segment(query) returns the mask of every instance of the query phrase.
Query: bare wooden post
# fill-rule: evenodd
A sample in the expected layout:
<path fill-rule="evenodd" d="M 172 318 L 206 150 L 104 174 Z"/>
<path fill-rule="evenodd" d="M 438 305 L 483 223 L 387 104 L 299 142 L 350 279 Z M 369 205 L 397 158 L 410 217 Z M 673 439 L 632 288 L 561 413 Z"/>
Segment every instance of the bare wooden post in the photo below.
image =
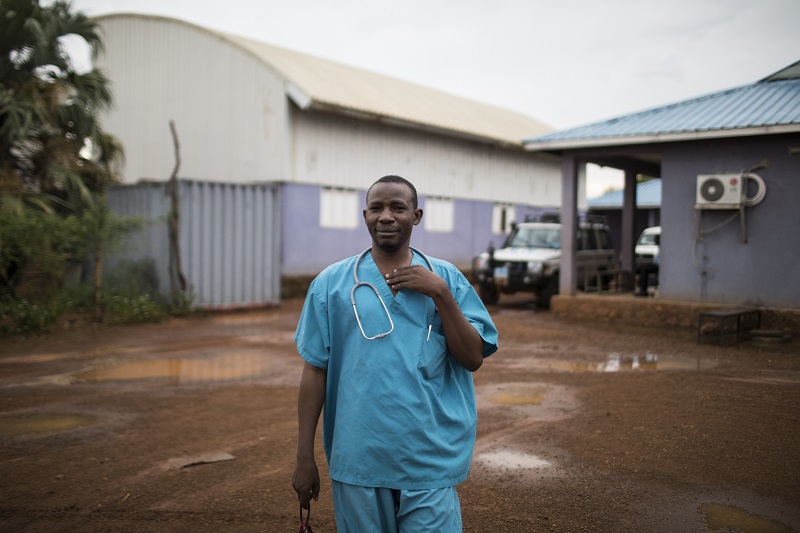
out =
<path fill-rule="evenodd" d="M 168 219 L 169 245 L 169 272 L 171 295 L 173 305 L 177 306 L 185 304 L 186 279 L 182 271 L 180 252 L 179 234 L 180 224 L 179 188 L 177 178 L 180 165 L 180 148 L 174 120 L 170 120 L 169 124 L 173 140 L 176 163 L 166 189 L 171 201 L 171 207 Z"/>

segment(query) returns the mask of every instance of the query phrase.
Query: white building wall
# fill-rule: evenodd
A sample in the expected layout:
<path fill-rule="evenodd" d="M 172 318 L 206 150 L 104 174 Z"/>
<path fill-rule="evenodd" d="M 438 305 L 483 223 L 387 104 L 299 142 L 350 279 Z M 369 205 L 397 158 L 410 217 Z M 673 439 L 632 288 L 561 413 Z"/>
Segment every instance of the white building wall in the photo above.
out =
<path fill-rule="evenodd" d="M 432 133 L 312 111 L 303 112 L 294 107 L 285 94 L 284 81 L 270 67 L 227 39 L 181 21 L 132 15 L 99 18 L 105 37 L 106 51 L 96 63 L 112 79 L 117 107 L 105 116 L 104 127 L 122 141 L 126 154 L 124 181 L 131 184 L 143 179 L 165 180 L 172 174 L 176 161 L 169 120 L 175 121 L 180 144 L 180 177 L 219 182 L 283 181 L 300 184 L 325 185 L 362 189 L 384 174 L 395 173 L 413 180 L 421 194 L 537 206 L 560 206 L 560 161 L 549 156 L 488 145 Z"/>
<path fill-rule="evenodd" d="M 548 207 L 560 206 L 561 200 L 561 166 L 559 158 L 491 146 L 430 133 L 320 113 L 302 112 L 295 109 L 292 113 L 292 173 L 289 181 L 300 184 L 344 187 L 362 190 L 383 175 L 398 174 L 413 182 L 420 194 Z"/>
<path fill-rule="evenodd" d="M 103 122 L 107 130 L 121 139 L 126 150 L 125 182 L 131 183 L 143 179 L 168 179 L 175 166 L 175 153 L 168 120 L 174 120 L 179 138 L 181 161 L 179 176 L 225 182 L 279 181 L 287 174 L 288 104 L 282 80 L 264 64 L 222 38 L 185 23 L 127 15 L 123 17 L 101 17 L 99 21 L 104 33 L 106 51 L 96 63 L 111 78 L 117 107 L 108 113 Z"/>

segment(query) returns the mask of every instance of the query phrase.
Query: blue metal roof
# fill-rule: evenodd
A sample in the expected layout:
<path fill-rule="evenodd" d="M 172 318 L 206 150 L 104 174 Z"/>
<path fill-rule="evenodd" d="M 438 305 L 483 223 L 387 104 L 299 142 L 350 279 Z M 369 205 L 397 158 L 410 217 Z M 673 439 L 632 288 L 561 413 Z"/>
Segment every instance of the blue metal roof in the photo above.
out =
<path fill-rule="evenodd" d="M 786 131 L 800 131 L 800 78 L 798 74 L 799 62 L 757 83 L 627 115 L 600 122 L 526 139 L 522 141 L 528 149 L 564 148 L 639 142 L 658 142 L 724 136 L 775 133 Z"/>
<path fill-rule="evenodd" d="M 661 179 L 654 179 L 639 183 L 638 182 L 636 190 L 637 207 L 642 208 L 660 208 L 661 202 Z M 621 209 L 623 204 L 623 190 L 614 190 L 592 199 L 587 200 L 588 207 L 592 209 Z"/>

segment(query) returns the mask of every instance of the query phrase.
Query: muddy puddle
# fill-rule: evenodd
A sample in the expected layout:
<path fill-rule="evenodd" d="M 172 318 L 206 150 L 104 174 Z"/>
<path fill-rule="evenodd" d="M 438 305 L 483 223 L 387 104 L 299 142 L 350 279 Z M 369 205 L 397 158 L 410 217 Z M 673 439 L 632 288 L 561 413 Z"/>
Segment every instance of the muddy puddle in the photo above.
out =
<path fill-rule="evenodd" d="M 113 364 L 90 368 L 61 377 L 61 383 L 95 383 L 136 380 L 159 380 L 175 385 L 204 382 L 220 382 L 237 381 L 262 377 L 268 374 L 273 365 L 268 357 L 262 352 L 245 352 L 229 354 L 212 358 L 179 358 L 136 360 L 123 360 Z"/>
<path fill-rule="evenodd" d="M 582 373 L 587 372 L 613 372 L 675 370 L 697 370 L 715 368 L 716 362 L 710 359 L 682 357 L 649 353 L 631 355 L 615 353 L 605 355 L 601 355 L 591 361 L 585 358 L 581 360 L 546 356 L 509 358 L 500 363 L 508 368 L 542 371 Z M 520 348 L 516 348 L 517 353 L 521 352 Z"/>
<path fill-rule="evenodd" d="M 549 421 L 558 420 L 571 415 L 578 405 L 573 392 L 570 388 L 561 385 L 527 382 L 481 385 L 476 387 L 476 404 L 480 410 L 502 410 L 513 413 L 518 420 L 528 423 L 532 421 Z"/>
<path fill-rule="evenodd" d="M 794 530 L 786 525 L 746 511 L 737 507 L 730 506 L 713 503 L 708 503 L 700 506 L 700 510 L 704 517 L 709 531 L 736 531 L 744 533 L 790 533 Z"/>
<path fill-rule="evenodd" d="M 92 424 L 95 420 L 93 417 L 79 414 L 61 413 L 33 413 L 21 415 L 0 417 L 0 435 L 5 437 L 29 434 L 53 432 L 78 428 Z"/>

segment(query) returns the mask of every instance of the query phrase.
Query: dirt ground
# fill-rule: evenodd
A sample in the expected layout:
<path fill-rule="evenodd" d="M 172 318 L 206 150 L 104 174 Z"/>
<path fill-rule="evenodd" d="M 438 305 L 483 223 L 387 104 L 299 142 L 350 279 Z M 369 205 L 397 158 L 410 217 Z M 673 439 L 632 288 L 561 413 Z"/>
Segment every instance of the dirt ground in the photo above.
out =
<path fill-rule="evenodd" d="M 479 430 L 470 478 L 459 487 L 465 531 L 580 532 L 800 531 L 800 339 L 785 343 L 745 342 L 728 347 L 697 343 L 693 329 L 636 328 L 570 319 L 539 310 L 522 298 L 489 308 L 500 331 L 501 349 L 474 375 L 479 406 Z M 274 309 L 179 318 L 155 325 L 98 328 L 77 324 L 37 339 L 0 342 L 0 530 L 12 532 L 264 532 L 297 532 L 299 511 L 290 482 L 295 456 L 297 386 L 302 365 L 291 341 L 301 302 L 293 299 Z M 320 499 L 312 505 L 311 520 L 315 533 L 336 531 L 322 445 L 317 445 L 324 485 Z"/>

